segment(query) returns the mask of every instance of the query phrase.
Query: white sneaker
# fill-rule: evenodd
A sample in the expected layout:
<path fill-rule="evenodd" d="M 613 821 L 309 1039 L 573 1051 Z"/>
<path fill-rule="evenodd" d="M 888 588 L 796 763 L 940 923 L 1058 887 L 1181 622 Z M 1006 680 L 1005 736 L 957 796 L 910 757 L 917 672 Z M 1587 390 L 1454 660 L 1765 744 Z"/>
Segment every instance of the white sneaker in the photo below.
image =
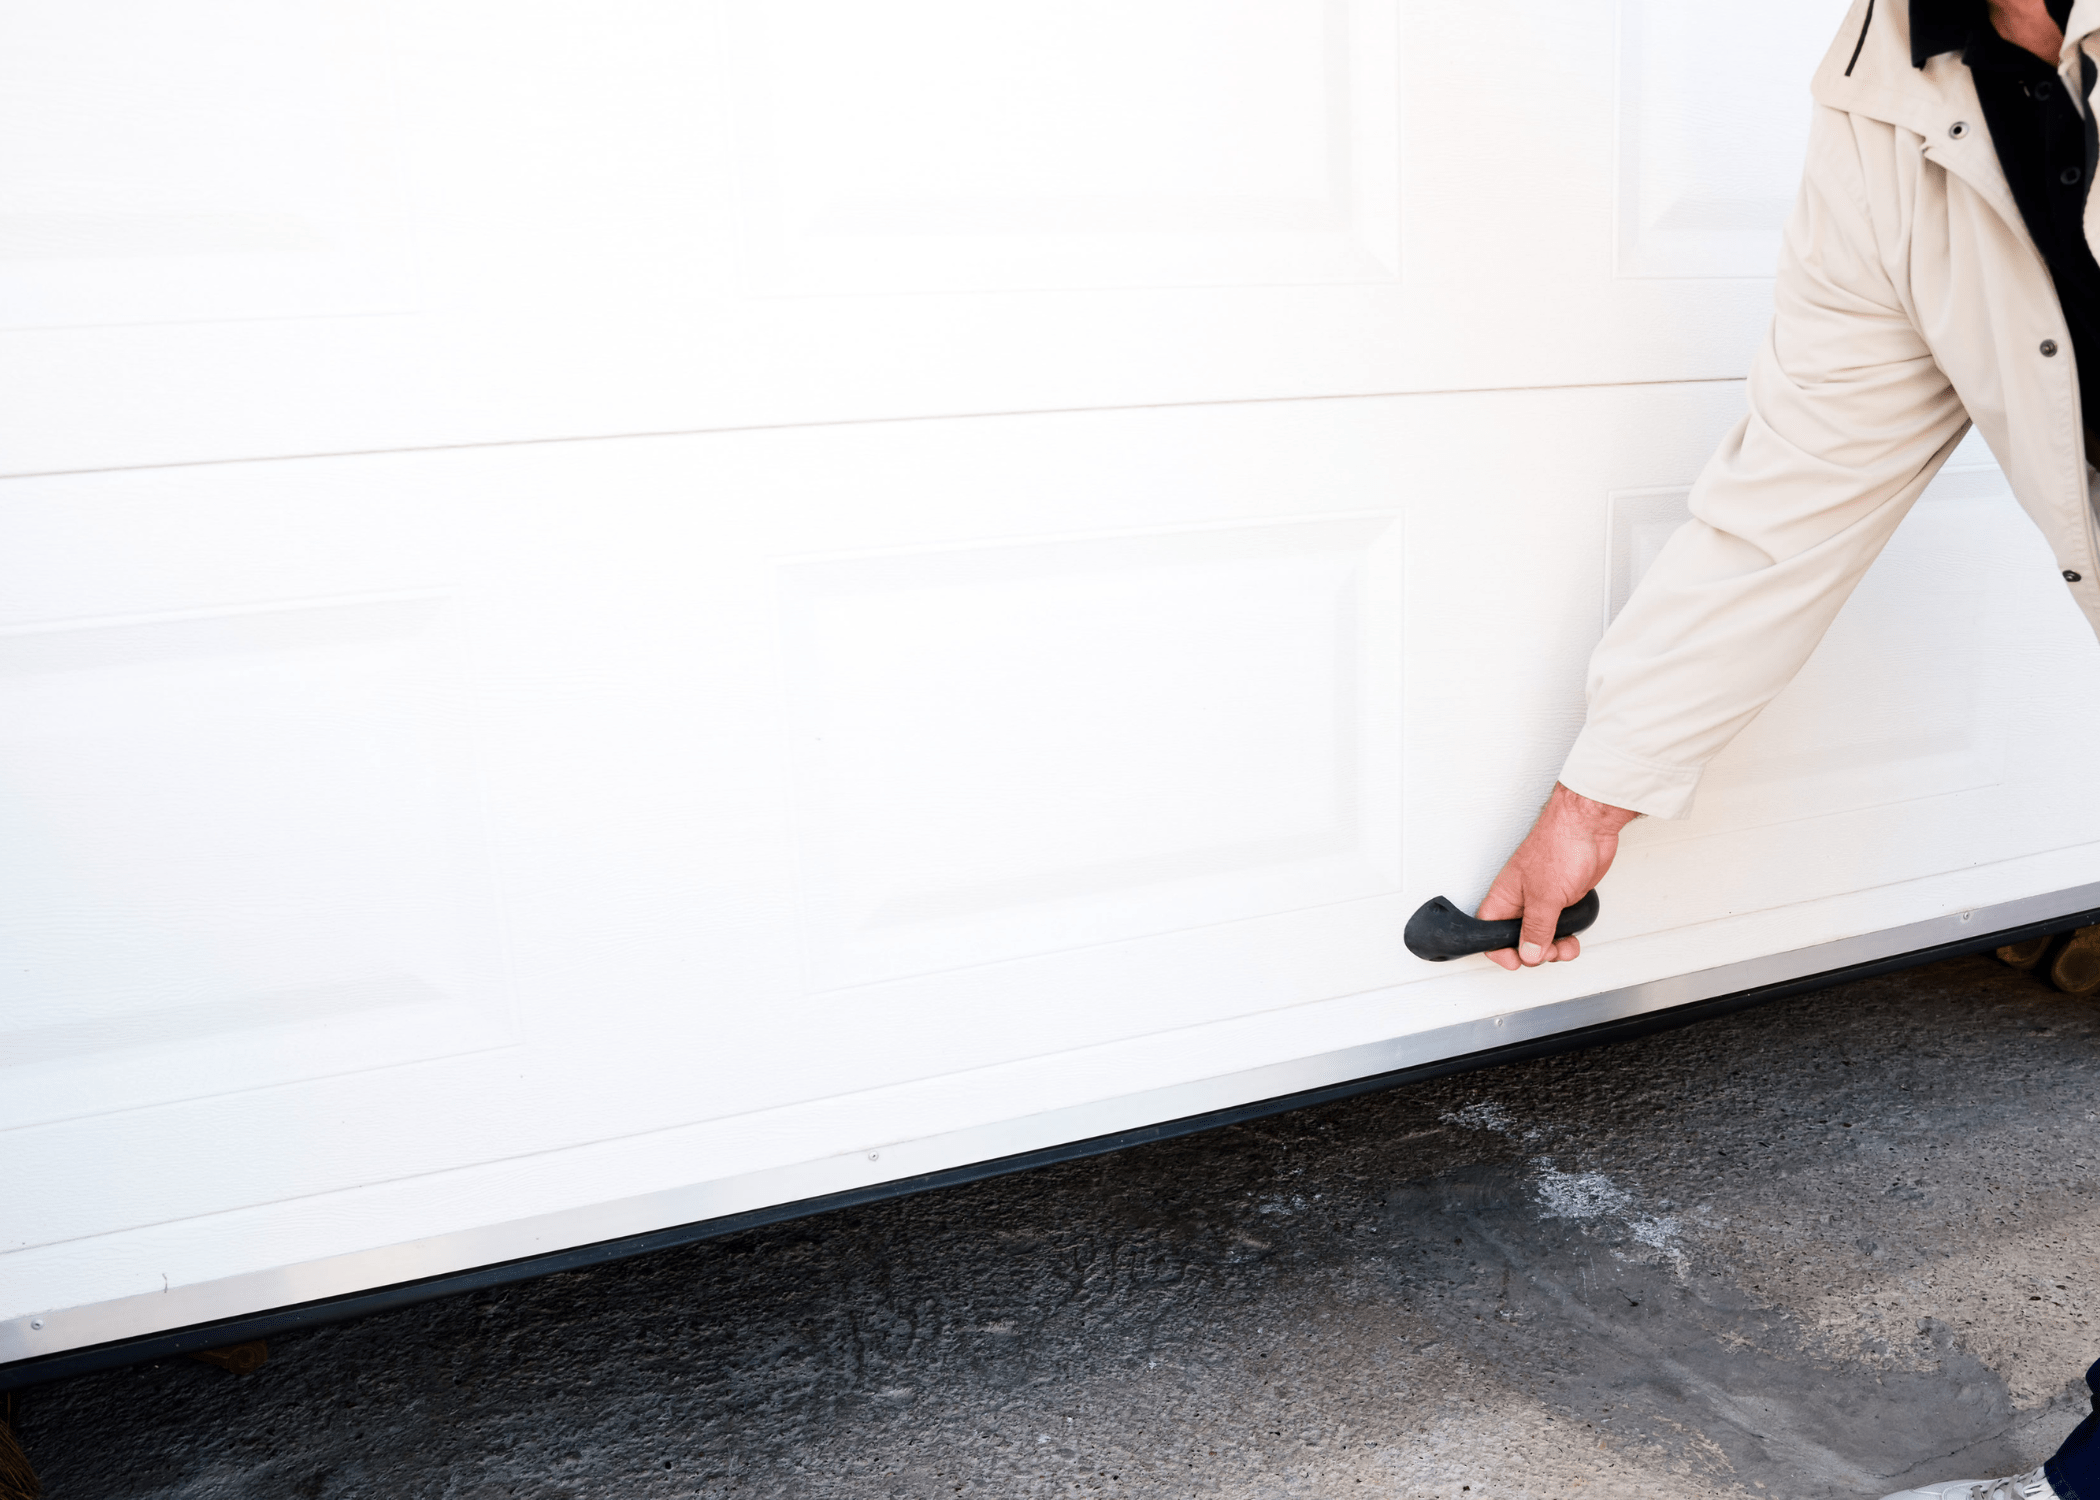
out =
<path fill-rule="evenodd" d="M 1884 1500 L 2056 1500 L 2056 1493 L 2045 1476 L 2044 1468 L 2038 1467 L 2026 1474 L 1993 1481 L 1964 1481 L 1946 1482 L 1906 1490 L 1887 1496 Z"/>

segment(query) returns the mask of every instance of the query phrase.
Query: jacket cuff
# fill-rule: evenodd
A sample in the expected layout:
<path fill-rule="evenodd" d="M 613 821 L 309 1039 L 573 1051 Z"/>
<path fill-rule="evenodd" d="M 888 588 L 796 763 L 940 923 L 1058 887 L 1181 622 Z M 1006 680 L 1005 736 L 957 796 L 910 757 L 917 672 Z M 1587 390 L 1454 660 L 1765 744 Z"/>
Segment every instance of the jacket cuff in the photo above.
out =
<path fill-rule="evenodd" d="M 1648 761 L 1624 752 L 1604 742 L 1592 728 L 1585 728 L 1570 751 L 1558 781 L 1583 797 L 1665 820 L 1688 818 L 1702 768 L 1697 766 L 1674 766 Z"/>

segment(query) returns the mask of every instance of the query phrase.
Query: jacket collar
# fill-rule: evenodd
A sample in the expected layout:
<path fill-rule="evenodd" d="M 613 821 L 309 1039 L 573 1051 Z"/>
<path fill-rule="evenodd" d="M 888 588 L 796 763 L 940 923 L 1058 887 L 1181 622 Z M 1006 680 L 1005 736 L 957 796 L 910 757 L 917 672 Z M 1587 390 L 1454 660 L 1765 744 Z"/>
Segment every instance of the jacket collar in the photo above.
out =
<path fill-rule="evenodd" d="M 2100 0 L 2075 0 L 2062 24 L 2065 36 L 2059 71 L 2072 98 L 2084 113 L 2087 102 L 2082 80 L 2084 60 L 2089 57 L 2100 63 Z"/>
<path fill-rule="evenodd" d="M 2037 268 L 2048 274 L 2010 190 L 1987 130 L 1972 75 L 1960 55 L 1974 31 L 1973 12 L 1984 8 L 1980 0 L 1920 0 L 1915 8 L 1904 0 L 1853 0 L 1852 8 L 1812 80 L 1811 93 L 1818 104 L 1908 130 L 1920 138 L 1922 154 L 1982 196 L 2033 252 Z M 2088 56 L 2100 65 L 2100 0 L 2075 0 L 2063 24 L 2066 39 L 2060 71 L 2073 100 L 2093 118 L 2083 90 L 2083 65 Z M 2086 237 L 2100 254 L 2100 190 L 2087 201 Z M 1914 18 L 1922 28 L 1914 39 Z"/>
<path fill-rule="evenodd" d="M 1917 59 L 1914 54 L 1936 46 L 1958 28 L 1957 48 L 1965 48 L 1974 24 L 1962 24 L 1970 8 L 1948 0 L 1938 5 L 1922 0 L 1915 16 L 1929 29 L 1913 44 L 1913 7 L 1904 0 L 1856 0 L 1810 84 L 1817 104 L 1892 125 L 1919 136 L 1923 155 L 1966 183 L 2032 248 L 2032 241 L 1992 145 L 1972 76 L 1959 50 L 1932 50 Z M 2100 0 L 2077 0 L 2073 16 L 2085 11 L 2100 28 Z"/>
<path fill-rule="evenodd" d="M 1919 17 L 1932 29 L 1913 47 L 1911 7 L 1902 0 L 1855 0 L 1815 75 L 1810 88 L 1818 103 L 1910 129 L 1932 141 L 1941 138 L 1952 119 L 1979 120 L 1973 86 L 1957 49 L 1931 50 L 1947 39 L 1947 6 L 1921 5 Z M 1969 30 L 1961 27 L 1954 48 L 1965 46 Z M 2099 10 L 2100 0 L 2081 0 Z"/>
<path fill-rule="evenodd" d="M 1816 75 L 1811 89 L 1819 102 L 1915 129 L 1937 123 L 1950 102 L 1969 106 L 1974 120 L 1973 93 L 1960 57 L 1979 28 L 1988 24 L 1988 0 L 1856 0 Z M 2083 56 L 2100 61 L 2100 0 L 2047 0 L 2066 35 L 2059 68 L 2075 102 L 2086 103 L 2080 73 Z"/>
<path fill-rule="evenodd" d="M 1906 129 L 1922 139 L 1925 154 L 1971 184 L 2015 224 L 2022 223 L 1990 142 L 1972 77 L 1960 54 L 1974 30 L 1974 13 L 1984 8 L 1981 0 L 1919 0 L 1915 7 L 1904 0 L 1856 0 L 1812 80 L 1811 91 L 1818 104 Z M 2078 0 L 2072 18 L 2085 11 L 2100 29 L 2100 0 Z M 1914 41 L 1913 21 L 1921 25 Z"/>

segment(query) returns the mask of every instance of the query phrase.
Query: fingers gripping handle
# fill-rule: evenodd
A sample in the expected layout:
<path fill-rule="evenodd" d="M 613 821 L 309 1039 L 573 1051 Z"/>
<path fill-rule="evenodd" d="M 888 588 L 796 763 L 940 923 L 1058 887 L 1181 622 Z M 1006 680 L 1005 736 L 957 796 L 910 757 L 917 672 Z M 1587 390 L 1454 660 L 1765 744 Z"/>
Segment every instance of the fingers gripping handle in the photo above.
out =
<path fill-rule="evenodd" d="M 1422 905 L 1408 921 L 1403 936 L 1406 947 L 1417 957 L 1434 962 L 1518 946 L 1522 923 L 1520 917 L 1490 922 L 1466 914 L 1441 895 Z M 1594 889 L 1561 913 L 1553 935 L 1557 939 L 1580 933 L 1594 924 L 1601 906 Z"/>

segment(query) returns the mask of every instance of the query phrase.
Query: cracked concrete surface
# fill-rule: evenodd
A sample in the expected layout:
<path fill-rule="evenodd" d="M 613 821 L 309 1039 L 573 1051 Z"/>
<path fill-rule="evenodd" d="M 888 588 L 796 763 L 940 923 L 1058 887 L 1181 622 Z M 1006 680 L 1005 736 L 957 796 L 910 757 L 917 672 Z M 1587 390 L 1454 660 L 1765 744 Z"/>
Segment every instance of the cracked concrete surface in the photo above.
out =
<path fill-rule="evenodd" d="M 1608 1049 L 1486 1071 L 1000 1181 L 857 1210 L 277 1340 L 264 1370 L 242 1377 L 181 1360 L 26 1391 L 20 1431 L 55 1500 L 656 1497 L 1213 1496 L 1567 1500 L 1571 1497 L 1877 1497 L 1903 1483 L 2014 1472 L 2044 1457 L 2085 1411 L 2082 1370 L 2100 1351 L 2093 1272 L 2100 1246 L 2100 1008 L 1981 958 L 1954 960 Z"/>

